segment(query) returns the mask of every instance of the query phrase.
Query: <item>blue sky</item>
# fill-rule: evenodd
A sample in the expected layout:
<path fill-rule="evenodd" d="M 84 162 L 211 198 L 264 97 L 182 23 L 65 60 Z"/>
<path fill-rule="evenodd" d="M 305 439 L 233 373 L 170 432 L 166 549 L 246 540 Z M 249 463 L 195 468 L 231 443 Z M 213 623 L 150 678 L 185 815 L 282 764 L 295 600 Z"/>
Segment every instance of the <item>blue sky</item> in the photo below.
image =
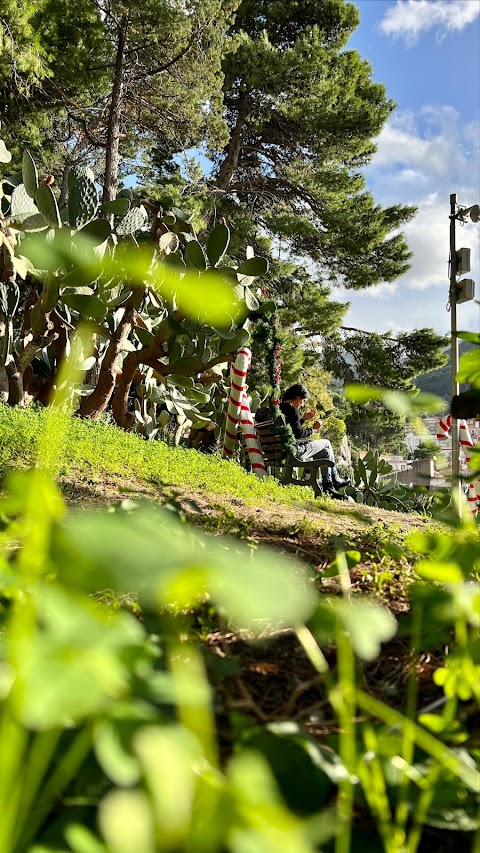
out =
<path fill-rule="evenodd" d="M 450 330 L 450 316 L 447 311 L 450 193 L 456 192 L 458 202 L 466 207 L 480 202 L 480 0 L 352 0 L 360 11 L 361 23 L 346 47 L 357 49 L 373 66 L 373 79 L 384 84 L 388 94 L 398 105 L 377 140 L 377 151 L 365 173 L 368 185 L 377 201 L 383 204 L 404 203 L 418 206 L 417 217 L 403 229 L 414 257 L 410 271 L 395 282 L 382 284 L 359 294 L 342 289 L 335 293 L 351 303 L 345 324 L 379 332 L 408 330 L 431 326 L 441 334 Z M 457 226 L 457 248 L 465 246 L 471 248 L 472 270 L 466 275 L 476 281 L 476 299 L 480 299 L 480 223 Z M 458 325 L 460 329 L 480 332 L 480 306 L 472 301 L 458 307 Z"/>

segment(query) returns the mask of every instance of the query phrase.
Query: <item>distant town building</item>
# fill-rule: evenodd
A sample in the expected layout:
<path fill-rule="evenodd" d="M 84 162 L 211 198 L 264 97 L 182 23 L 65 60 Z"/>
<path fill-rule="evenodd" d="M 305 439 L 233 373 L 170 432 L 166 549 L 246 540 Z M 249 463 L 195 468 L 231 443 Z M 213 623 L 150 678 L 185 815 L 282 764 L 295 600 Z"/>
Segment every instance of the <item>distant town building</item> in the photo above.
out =
<path fill-rule="evenodd" d="M 407 424 L 405 430 L 406 434 L 405 438 L 409 453 L 413 453 L 420 444 L 426 438 L 429 440 L 435 440 L 439 447 L 439 451 L 445 455 L 448 464 L 451 464 L 452 455 L 451 438 L 450 436 L 443 440 L 437 439 L 437 433 L 439 417 L 426 417 L 422 419 L 428 431 L 429 435 L 425 436 L 418 435 L 413 425 Z M 471 419 L 467 420 L 467 424 L 474 446 L 480 438 L 480 421 Z M 467 467 L 464 455 L 461 453 L 460 467 L 462 471 L 466 471 Z"/>

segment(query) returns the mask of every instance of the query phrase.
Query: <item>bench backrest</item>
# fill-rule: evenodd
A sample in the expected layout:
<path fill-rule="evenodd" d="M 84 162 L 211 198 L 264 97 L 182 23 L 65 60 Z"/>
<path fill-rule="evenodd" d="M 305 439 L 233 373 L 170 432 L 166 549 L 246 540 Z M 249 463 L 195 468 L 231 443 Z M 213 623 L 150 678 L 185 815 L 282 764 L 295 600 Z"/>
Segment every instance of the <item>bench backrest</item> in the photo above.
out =
<path fill-rule="evenodd" d="M 264 457 L 265 464 L 270 467 L 280 466 L 285 458 L 285 453 L 282 444 L 281 436 L 276 433 L 275 428 L 275 422 L 271 420 L 255 423 L 255 427 L 257 435 Z"/>

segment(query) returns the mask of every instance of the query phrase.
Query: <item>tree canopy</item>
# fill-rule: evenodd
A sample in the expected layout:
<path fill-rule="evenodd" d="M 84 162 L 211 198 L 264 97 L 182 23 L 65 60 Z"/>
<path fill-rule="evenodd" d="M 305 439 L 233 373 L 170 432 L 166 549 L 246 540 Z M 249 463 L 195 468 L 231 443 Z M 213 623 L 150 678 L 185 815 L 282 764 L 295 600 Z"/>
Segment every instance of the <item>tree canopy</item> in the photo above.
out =
<path fill-rule="evenodd" d="M 354 51 L 346 49 L 347 40 L 358 24 L 358 12 L 352 4 L 335 0 L 300 3 L 243 0 L 237 12 L 234 28 L 239 46 L 224 59 L 224 99 L 230 140 L 223 152 L 211 152 L 216 168 L 210 182 L 216 211 L 230 216 L 248 210 L 262 233 L 267 234 L 298 264 L 308 257 L 313 263 L 315 277 L 343 283 L 347 288 L 363 288 L 382 281 L 390 281 L 407 270 L 410 254 L 401 234 L 395 233 L 413 214 L 413 209 L 397 206 L 382 209 L 365 188 L 365 180 L 360 169 L 367 164 L 376 147 L 373 141 L 394 107 L 382 85 L 371 81 L 371 66 Z"/>
<path fill-rule="evenodd" d="M 4 123 L 15 151 L 15 144 L 28 143 L 48 160 L 54 149 L 60 163 L 98 165 L 106 169 L 105 184 L 111 184 L 109 196 L 113 198 L 121 159 L 126 157 L 130 168 L 142 149 L 148 150 L 159 134 L 164 135 L 175 150 L 183 150 L 206 139 L 220 145 L 227 137 L 221 113 L 221 62 L 227 48 L 227 31 L 238 0 L 158 0 L 119 2 L 115 0 L 83 0 L 73 4 L 67 0 L 41 0 L 37 5 L 23 3 L 22 45 L 27 43 L 29 34 L 35 33 L 32 47 L 18 54 L 17 62 L 32 66 L 28 76 L 20 77 L 13 66 L 6 69 L 7 87 L 3 103 Z M 15 18 L 13 3 L 6 15 L 4 27 L 8 30 Z M 29 98 L 18 107 L 18 94 L 28 87 Z"/>
<path fill-rule="evenodd" d="M 379 335 L 353 334 L 341 326 L 348 305 L 331 298 L 332 283 L 356 290 L 397 278 L 409 269 L 410 254 L 400 229 L 415 214 L 414 208 L 397 205 L 381 208 L 367 189 L 362 171 L 376 149 L 374 141 L 395 106 L 387 97 L 383 86 L 372 81 L 371 66 L 346 44 L 359 21 L 356 6 L 339 0 L 285 3 L 278 0 L 244 0 L 239 6 L 232 29 L 235 46 L 223 60 L 224 79 L 223 94 L 230 141 L 222 150 L 206 146 L 213 166 L 205 173 L 202 195 L 205 220 L 232 222 L 238 248 L 248 242 L 271 258 L 268 295 L 276 301 L 284 328 L 291 329 L 284 341 L 286 381 L 296 378 L 294 372 L 320 361 L 343 380 L 350 374 L 366 378 L 368 364 L 376 371 L 375 382 L 408 382 L 415 374 L 442 364 L 437 351 L 445 340 L 427 329 L 404 335 L 392 360 L 392 342 Z M 165 146 L 157 160 L 159 187 L 177 191 L 181 179 L 178 172 L 172 182 Z M 193 183 L 184 177 L 182 193 L 200 195 L 198 173 Z M 302 359 L 292 356 L 300 348 Z"/>
<path fill-rule="evenodd" d="M 410 252 L 400 229 L 415 213 L 414 207 L 379 205 L 368 190 L 363 171 L 375 150 L 375 140 L 395 106 L 382 85 L 373 80 L 371 65 L 347 44 L 359 21 L 357 7 L 346 0 L 146 0 L 40 0 L 35 4 L 22 0 L 19 7 L 6 0 L 0 24 L 3 133 L 15 157 L 26 142 L 37 155 L 40 167 L 59 176 L 59 210 L 68 202 L 68 171 L 92 164 L 103 186 L 103 203 L 114 200 L 121 178 L 132 171 L 147 182 L 136 194 L 156 209 L 187 208 L 201 240 L 218 224 L 229 224 L 232 232 L 228 261 L 234 266 L 244 261 L 246 247 L 270 260 L 270 273 L 257 296 L 275 301 L 282 327 L 285 382 L 320 366 L 343 382 L 352 377 L 375 384 L 409 388 L 414 375 L 440 366 L 443 339 L 428 329 L 405 333 L 396 339 L 342 327 L 348 305 L 332 297 L 332 284 L 358 290 L 396 279 L 409 268 Z M 259 369 L 255 378 L 261 383 L 265 355 L 252 327 Z"/>

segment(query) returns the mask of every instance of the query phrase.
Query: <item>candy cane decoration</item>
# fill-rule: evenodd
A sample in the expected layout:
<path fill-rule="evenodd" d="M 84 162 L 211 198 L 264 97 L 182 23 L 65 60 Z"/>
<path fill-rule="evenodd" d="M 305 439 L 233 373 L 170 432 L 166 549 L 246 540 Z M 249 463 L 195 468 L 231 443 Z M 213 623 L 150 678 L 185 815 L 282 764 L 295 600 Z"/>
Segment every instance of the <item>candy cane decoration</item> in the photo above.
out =
<path fill-rule="evenodd" d="M 257 476 L 262 477 L 266 475 L 266 468 L 263 459 L 263 454 L 258 441 L 254 421 L 246 394 L 244 391 L 241 406 L 241 427 L 247 450 L 251 467 L 254 472 Z"/>
<path fill-rule="evenodd" d="M 245 390 L 247 372 L 251 362 L 251 351 L 246 347 L 239 350 L 230 371 L 231 385 L 227 413 L 227 420 L 225 430 L 223 451 L 228 457 L 233 455 L 237 439 L 237 430 L 239 422 L 245 439 L 252 469 L 257 476 L 262 477 L 267 473 L 263 460 L 263 455 L 257 437 L 254 424 Z"/>
<path fill-rule="evenodd" d="M 461 420 L 459 422 L 459 441 L 464 453 L 467 463 L 469 463 L 471 458 L 471 450 L 474 445 L 467 425 L 465 421 Z M 468 485 L 467 501 L 470 512 L 475 516 L 476 516 L 480 507 L 480 480 L 475 482 L 471 481 Z"/>
<path fill-rule="evenodd" d="M 471 450 L 474 446 L 466 421 L 462 419 L 458 419 L 459 437 L 459 443 L 462 448 L 467 463 L 469 463 L 471 458 Z M 467 501 L 469 509 L 472 515 L 476 516 L 480 508 L 480 480 L 468 483 L 468 488 Z M 437 439 L 443 440 L 448 437 L 451 427 L 452 417 L 449 413 L 445 420 L 440 420 L 438 425 L 437 434 Z"/>
<path fill-rule="evenodd" d="M 243 348 L 238 351 L 235 361 L 231 366 L 230 373 L 231 385 L 227 413 L 227 420 L 225 430 L 223 451 L 225 455 L 232 456 L 233 454 L 237 439 L 237 429 L 240 418 L 242 400 L 245 389 L 247 372 L 251 361 L 251 351 L 247 348 Z"/>
<path fill-rule="evenodd" d="M 445 440 L 449 435 L 452 421 L 452 417 L 449 413 L 445 420 L 440 419 L 438 424 L 436 437 L 440 440 Z"/>

